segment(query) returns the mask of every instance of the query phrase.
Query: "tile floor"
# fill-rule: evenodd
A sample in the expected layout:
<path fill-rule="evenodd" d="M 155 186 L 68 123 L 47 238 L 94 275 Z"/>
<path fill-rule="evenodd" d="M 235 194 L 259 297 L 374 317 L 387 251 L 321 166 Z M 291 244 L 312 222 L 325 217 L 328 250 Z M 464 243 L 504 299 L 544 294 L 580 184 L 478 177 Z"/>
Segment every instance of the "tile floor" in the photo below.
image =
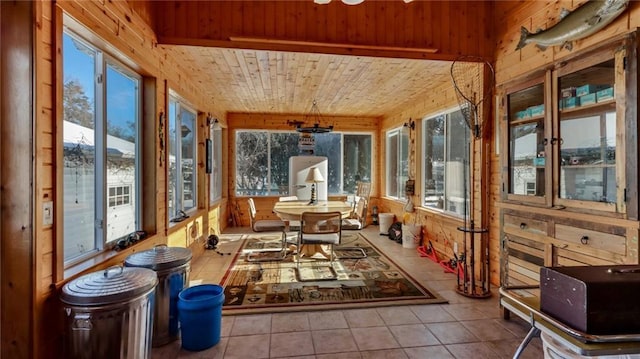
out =
<path fill-rule="evenodd" d="M 455 291 L 456 281 L 454 274 L 446 273 L 435 263 L 419 256 L 415 249 L 408 249 L 378 234 L 378 227 L 370 225 L 361 232 L 416 279 L 449 300 L 449 304 L 431 305 L 413 305 L 376 308 L 248 315 L 222 316 L 222 340 L 210 349 L 199 352 L 191 352 L 181 349 L 179 340 L 152 350 L 152 359 L 199 358 L 249 359 L 268 358 L 348 359 L 364 358 L 510 358 L 528 331 L 529 325 L 512 314 L 510 322 L 500 318 L 497 288 L 492 288 L 493 297 L 486 299 L 472 299 L 460 295 Z M 217 252 L 209 251 L 192 262 L 191 284 L 219 283 L 240 243 L 239 239 L 220 243 Z M 521 358 L 543 358 L 540 338 L 534 338 L 522 354 Z M 250 228 L 230 228 L 225 234 L 246 233 Z"/>

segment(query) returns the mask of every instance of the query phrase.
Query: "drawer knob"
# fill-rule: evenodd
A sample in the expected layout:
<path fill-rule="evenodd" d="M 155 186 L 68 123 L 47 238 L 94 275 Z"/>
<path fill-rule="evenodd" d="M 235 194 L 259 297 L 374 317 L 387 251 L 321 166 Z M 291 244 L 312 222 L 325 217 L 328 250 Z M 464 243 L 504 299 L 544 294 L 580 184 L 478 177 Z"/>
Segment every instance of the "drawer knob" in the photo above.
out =
<path fill-rule="evenodd" d="M 523 222 L 521 222 L 520 225 L 520 229 L 524 229 L 523 230 L 527 227 L 527 224 Z"/>
<path fill-rule="evenodd" d="M 589 237 L 585 235 L 586 236 L 582 236 L 580 240 L 582 244 L 587 245 L 588 243 Z"/>

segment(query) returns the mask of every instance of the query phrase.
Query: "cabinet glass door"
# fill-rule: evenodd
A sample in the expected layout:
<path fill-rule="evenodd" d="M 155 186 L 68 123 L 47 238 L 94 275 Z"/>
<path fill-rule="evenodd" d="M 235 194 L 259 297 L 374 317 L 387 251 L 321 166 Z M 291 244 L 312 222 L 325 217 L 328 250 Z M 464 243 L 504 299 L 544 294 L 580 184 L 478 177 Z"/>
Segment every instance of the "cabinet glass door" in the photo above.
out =
<path fill-rule="evenodd" d="M 616 107 L 614 95 L 615 70 L 613 59 L 594 66 L 560 77 L 558 82 L 559 94 L 559 159 L 560 165 L 558 198 L 583 201 L 613 203 L 617 202 L 616 169 Z"/>
<path fill-rule="evenodd" d="M 546 167 L 545 138 L 545 122 L 544 87 L 541 83 L 507 95 L 509 123 L 508 143 L 509 149 L 509 183 L 508 194 L 545 197 L 545 171 Z"/>

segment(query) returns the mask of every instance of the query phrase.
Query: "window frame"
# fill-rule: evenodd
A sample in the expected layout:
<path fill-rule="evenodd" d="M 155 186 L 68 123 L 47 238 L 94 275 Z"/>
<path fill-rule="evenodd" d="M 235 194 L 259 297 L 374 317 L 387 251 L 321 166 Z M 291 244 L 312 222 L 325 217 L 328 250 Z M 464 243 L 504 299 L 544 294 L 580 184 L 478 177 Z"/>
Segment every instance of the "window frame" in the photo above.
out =
<path fill-rule="evenodd" d="M 120 54 L 109 52 L 114 50 L 110 48 L 106 42 L 96 36 L 87 28 L 77 22 L 67 15 L 63 14 L 63 26 L 60 39 L 63 40 L 67 36 L 91 50 L 95 53 L 93 78 L 94 94 L 93 114 L 94 118 L 93 134 L 95 159 L 93 167 L 94 171 L 93 193 L 94 207 L 93 225 L 94 245 L 92 249 L 78 255 L 67 258 L 64 253 L 65 234 L 64 223 L 61 230 L 63 240 L 61 260 L 65 269 L 86 261 L 115 246 L 118 240 L 142 227 L 142 189 L 143 185 L 142 170 L 142 162 L 143 150 L 141 140 L 141 130 L 143 118 L 144 99 L 143 92 L 144 80 L 141 74 L 132 69 L 129 61 Z M 134 201 L 134 230 L 124 235 L 108 241 L 108 209 L 124 206 L 109 207 L 109 190 L 112 186 L 107 183 L 107 151 L 108 145 L 107 134 L 107 125 L 108 121 L 107 106 L 108 88 L 109 80 L 107 74 L 109 66 L 120 74 L 135 81 L 135 150 L 134 168 L 135 178 L 130 187 L 129 199 Z M 64 67 L 65 55 L 64 46 L 61 46 L 62 77 L 65 78 Z M 65 217 L 64 194 L 63 190 L 62 199 L 62 216 Z M 64 110 L 61 125 L 65 123 Z M 64 87 L 60 92 L 64 97 Z M 64 172 L 62 175 L 64 188 Z M 61 158 L 64 162 L 64 153 Z"/>
<path fill-rule="evenodd" d="M 400 126 L 387 130 L 385 133 L 385 197 L 400 201 L 405 201 L 407 198 L 405 191 L 405 183 L 401 183 L 403 177 L 401 163 L 406 160 L 407 164 L 407 179 L 409 179 L 408 173 L 409 159 L 409 129 L 404 126 Z M 391 191 L 391 178 L 390 165 L 392 153 L 390 151 L 391 143 L 390 145 L 391 136 L 398 136 L 395 150 L 396 164 L 394 169 L 396 178 L 395 183 L 397 189 L 395 194 L 390 193 Z M 405 147 L 407 148 L 406 154 L 401 150 Z M 406 139 L 406 146 L 403 145 L 403 140 Z"/>
<path fill-rule="evenodd" d="M 421 131 L 422 135 L 421 142 L 421 152 L 423 155 L 421 158 L 421 184 L 420 197 L 421 199 L 420 206 L 425 208 L 463 219 L 466 216 L 455 211 L 451 211 L 447 205 L 448 199 L 450 196 L 450 192 L 447 187 L 447 164 L 449 157 L 448 151 L 450 138 L 450 123 L 453 113 L 464 111 L 460 106 L 454 106 L 433 114 L 428 115 L 422 118 L 421 123 Z M 428 180 L 426 172 L 425 157 L 427 141 L 430 137 L 427 132 L 426 128 L 430 121 L 434 121 L 440 117 L 444 117 L 443 130 L 444 133 L 442 147 L 443 155 L 442 184 L 442 207 L 427 205 L 426 200 L 426 181 Z M 467 133 L 465 137 L 469 142 L 471 139 L 471 130 L 465 126 Z M 468 182 L 466 187 L 467 195 L 467 201 L 470 201 L 470 185 Z M 463 161 L 463 165 L 469 166 L 470 160 L 468 151 L 466 152 L 467 159 Z M 465 167 L 464 171 L 467 177 L 466 181 L 470 181 L 469 174 L 470 169 Z M 469 216 L 469 210 L 467 210 L 465 215 Z M 468 149 L 468 143 L 464 146 Z"/>
<path fill-rule="evenodd" d="M 171 102 L 176 103 L 175 115 L 174 119 L 168 116 L 167 122 L 168 136 L 171 136 L 171 124 L 175 121 L 175 129 L 183 127 L 181 111 L 187 111 L 193 115 L 193 140 L 192 179 L 192 186 L 191 195 L 193 199 L 193 206 L 187 209 L 184 208 L 185 195 L 184 186 L 184 179 L 182 166 L 177 164 L 182 163 L 183 158 L 182 153 L 182 138 L 179 131 L 175 132 L 176 158 L 176 183 L 175 185 L 176 199 L 179 198 L 174 205 L 174 214 L 169 211 L 170 208 L 168 204 L 171 184 L 169 180 L 169 174 L 171 170 L 170 165 L 169 157 L 171 153 L 171 139 L 169 138 L 167 146 L 167 219 L 169 223 L 176 222 L 176 219 L 181 218 L 182 213 L 194 213 L 198 208 L 198 165 L 198 137 L 197 133 L 198 123 L 198 111 L 188 102 L 174 91 L 170 89 L 168 95 L 167 102 L 171 108 Z"/>
<path fill-rule="evenodd" d="M 375 136 L 375 132 L 359 131 L 332 131 L 331 133 L 340 135 L 341 146 L 338 156 L 340 160 L 339 178 L 340 178 L 339 184 L 341 191 L 340 193 L 329 192 L 328 196 L 342 196 L 347 194 L 344 190 L 344 137 L 350 135 L 363 135 L 370 136 L 371 140 L 371 144 L 369 149 L 370 163 L 370 170 L 369 177 L 373 178 L 375 171 L 373 155 Z M 247 132 L 251 132 L 266 133 L 268 142 L 267 145 L 267 168 L 268 188 L 271 188 L 271 182 L 272 178 L 271 171 L 271 134 L 280 133 L 294 134 L 299 135 L 296 131 L 284 130 L 243 129 L 239 128 L 234 131 L 234 151 L 238 154 L 238 137 L 240 133 Z M 234 179 L 235 187 L 233 190 L 236 197 L 278 197 L 283 194 L 271 194 L 270 190 L 268 194 L 250 194 L 238 193 L 237 181 Z M 234 160 L 233 177 L 237 178 L 238 164 L 237 166 L 238 156 L 235 156 Z M 300 152 L 295 155 L 305 155 Z M 321 156 L 321 154 L 315 153 L 315 155 Z"/>
<path fill-rule="evenodd" d="M 209 131 L 209 138 L 211 141 L 211 151 L 209 160 L 212 171 L 209 175 L 209 202 L 211 205 L 219 202 L 222 198 L 222 133 L 222 129 L 216 125 L 212 125 Z M 216 174 L 215 168 L 219 169 Z"/>

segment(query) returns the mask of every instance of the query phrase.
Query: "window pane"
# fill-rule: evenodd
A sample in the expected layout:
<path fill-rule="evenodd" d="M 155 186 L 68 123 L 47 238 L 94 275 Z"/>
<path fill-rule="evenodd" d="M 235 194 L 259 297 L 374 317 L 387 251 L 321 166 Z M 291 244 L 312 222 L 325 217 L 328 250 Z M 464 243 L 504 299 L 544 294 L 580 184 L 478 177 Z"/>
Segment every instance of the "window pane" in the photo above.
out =
<path fill-rule="evenodd" d="M 355 193 L 356 189 L 356 184 L 358 181 L 371 182 L 371 159 L 372 137 L 371 135 L 344 134 L 343 153 L 343 191 L 346 193 Z"/>
<path fill-rule="evenodd" d="M 538 157 L 540 151 L 545 152 L 540 147 L 544 140 L 544 135 L 542 123 L 543 119 L 535 122 L 518 125 L 512 125 L 510 128 L 510 145 L 511 181 L 510 185 L 511 193 L 523 195 L 544 195 L 544 157 Z"/>
<path fill-rule="evenodd" d="M 446 124 L 447 138 L 445 160 L 445 210 L 462 215 L 467 213 L 469 206 L 468 171 L 466 167 L 468 162 L 468 153 L 470 134 L 464 118 L 461 111 L 457 111 L 450 114 Z"/>
<path fill-rule="evenodd" d="M 196 206 L 196 181 L 195 173 L 196 153 L 196 130 L 195 126 L 196 122 L 196 114 L 183 108 L 182 108 L 180 120 L 181 154 L 180 159 L 183 183 L 182 187 L 183 203 L 183 210 L 188 210 Z"/>
<path fill-rule="evenodd" d="M 127 75 L 115 67 L 107 64 L 106 83 L 107 135 L 107 168 L 106 172 L 107 182 L 117 184 L 116 193 L 121 196 L 125 188 L 136 188 L 137 179 L 136 166 L 136 149 L 138 113 L 139 104 L 138 95 L 138 80 Z M 107 209 L 106 225 L 107 233 L 107 243 L 122 237 L 136 230 L 136 209 L 135 201 L 133 206 L 121 206 Z M 120 196 L 117 202 L 118 206 L 124 203 Z"/>
<path fill-rule="evenodd" d="M 445 116 L 442 115 L 431 119 L 425 120 L 423 126 L 424 140 L 423 144 L 424 172 L 424 206 L 443 209 L 444 205 L 444 172 L 445 126 Z"/>
<path fill-rule="evenodd" d="M 168 192 L 168 219 L 176 216 L 178 209 L 182 206 L 181 202 L 178 202 L 178 170 L 177 165 L 178 152 L 176 127 L 178 122 L 177 113 L 177 103 L 174 99 L 170 99 L 169 104 L 167 121 L 168 129 L 168 188 L 167 186 Z"/>
<path fill-rule="evenodd" d="M 315 134 L 315 146 L 314 155 L 319 156 L 324 156 L 328 158 L 328 178 L 326 179 L 327 183 L 327 190 L 329 194 L 341 194 L 342 192 L 341 186 L 342 182 L 342 164 L 340 150 L 342 146 L 342 137 L 340 133 L 324 133 L 322 134 Z"/>
<path fill-rule="evenodd" d="M 212 171 L 210 175 L 210 201 L 212 202 L 220 199 L 222 192 L 222 173 L 221 169 L 222 159 L 222 138 L 221 133 L 223 132 L 219 129 L 212 129 L 210 134 L 212 141 Z"/>
<path fill-rule="evenodd" d="M 289 158 L 292 156 L 297 156 L 299 152 L 298 145 L 299 134 L 295 133 L 276 132 L 271 134 L 270 150 L 271 180 L 271 190 L 266 195 L 289 195 Z"/>
<path fill-rule="evenodd" d="M 577 118 L 560 122 L 561 139 L 560 148 L 561 163 L 560 184 L 560 197 L 564 198 L 591 201 L 616 203 L 615 161 L 616 141 L 615 143 L 616 116 L 615 111 L 601 115 Z"/>
<path fill-rule="evenodd" d="M 63 68 L 64 78 L 63 101 L 63 143 L 64 171 L 63 176 L 64 258 L 66 262 L 83 254 L 96 249 L 95 232 L 94 223 L 96 219 L 95 210 L 95 158 L 96 154 L 95 145 L 95 88 L 94 84 L 96 63 L 96 52 L 64 32 L 63 37 Z"/>
<path fill-rule="evenodd" d="M 268 137 L 266 132 L 248 131 L 238 131 L 236 134 L 236 195 L 266 195 L 268 192 L 267 188 L 268 184 Z"/>
<path fill-rule="evenodd" d="M 398 161 L 399 157 L 399 131 L 394 131 L 387 134 L 386 149 L 386 160 L 387 176 L 386 195 L 392 197 L 398 197 L 398 169 L 399 165 Z"/>

